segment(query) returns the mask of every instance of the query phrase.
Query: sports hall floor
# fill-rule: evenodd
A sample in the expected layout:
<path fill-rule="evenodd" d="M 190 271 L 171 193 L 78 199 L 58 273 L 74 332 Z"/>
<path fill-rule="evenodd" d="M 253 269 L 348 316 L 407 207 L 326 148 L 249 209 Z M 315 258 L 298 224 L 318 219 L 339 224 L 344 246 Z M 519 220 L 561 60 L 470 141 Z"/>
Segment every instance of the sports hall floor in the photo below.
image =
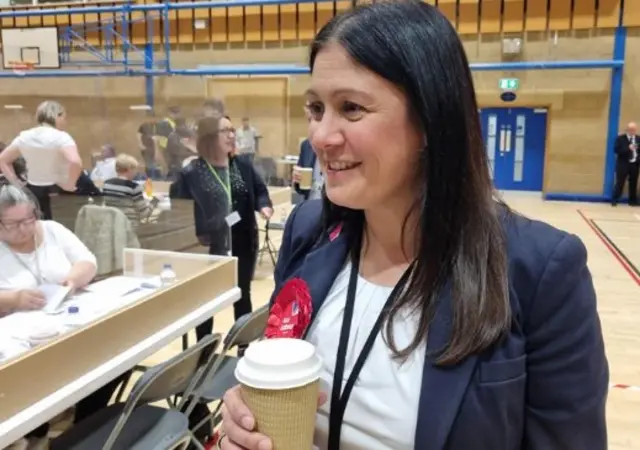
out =
<path fill-rule="evenodd" d="M 589 264 L 597 291 L 600 313 L 610 367 L 611 383 L 608 405 L 609 450 L 640 450 L 640 242 L 640 208 L 633 208 L 623 205 L 613 208 L 607 204 L 556 202 L 542 202 L 539 194 L 521 193 L 505 193 L 503 197 L 511 207 L 528 217 L 548 222 L 557 227 L 577 235 L 584 241 L 589 253 Z M 253 304 L 257 307 L 267 302 L 273 289 L 272 266 L 267 255 L 259 267 L 253 286 Z M 215 329 L 223 334 L 231 326 L 233 319 L 232 309 L 228 309 L 216 317 Z M 180 351 L 181 342 L 177 341 L 148 360 L 147 365 L 159 362 Z M 273 240 L 279 244 L 280 236 L 276 235 Z"/>

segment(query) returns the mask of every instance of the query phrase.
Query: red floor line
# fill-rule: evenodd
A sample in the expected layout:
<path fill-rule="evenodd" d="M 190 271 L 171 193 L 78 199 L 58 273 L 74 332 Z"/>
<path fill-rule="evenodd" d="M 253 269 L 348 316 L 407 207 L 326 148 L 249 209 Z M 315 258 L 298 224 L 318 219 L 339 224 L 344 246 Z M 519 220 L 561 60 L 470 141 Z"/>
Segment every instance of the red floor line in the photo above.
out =
<path fill-rule="evenodd" d="M 640 279 L 634 271 L 628 265 L 625 260 L 621 257 L 620 253 L 616 250 L 602 234 L 591 222 L 582 211 L 578 209 L 577 212 L 582 217 L 589 227 L 598 237 L 605 246 L 616 259 L 634 281 L 640 286 Z"/>

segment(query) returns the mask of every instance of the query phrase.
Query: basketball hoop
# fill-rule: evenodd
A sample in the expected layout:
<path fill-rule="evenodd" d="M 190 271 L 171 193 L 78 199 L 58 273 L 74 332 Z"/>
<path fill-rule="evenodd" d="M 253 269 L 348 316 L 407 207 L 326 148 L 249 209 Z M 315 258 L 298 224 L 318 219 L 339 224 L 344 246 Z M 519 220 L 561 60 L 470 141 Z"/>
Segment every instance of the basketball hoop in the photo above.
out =
<path fill-rule="evenodd" d="M 15 74 L 20 75 L 24 75 L 28 71 L 32 71 L 36 65 L 34 63 L 25 61 L 9 61 L 8 66 Z"/>

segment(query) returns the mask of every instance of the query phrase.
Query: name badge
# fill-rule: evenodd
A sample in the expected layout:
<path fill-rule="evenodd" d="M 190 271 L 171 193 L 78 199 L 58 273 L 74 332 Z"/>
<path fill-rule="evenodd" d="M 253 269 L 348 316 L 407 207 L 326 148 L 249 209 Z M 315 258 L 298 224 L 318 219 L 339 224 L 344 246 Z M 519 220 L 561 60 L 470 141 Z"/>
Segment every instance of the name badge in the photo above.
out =
<path fill-rule="evenodd" d="M 225 220 L 228 226 L 231 227 L 241 221 L 241 217 L 237 211 L 234 211 L 225 218 Z"/>

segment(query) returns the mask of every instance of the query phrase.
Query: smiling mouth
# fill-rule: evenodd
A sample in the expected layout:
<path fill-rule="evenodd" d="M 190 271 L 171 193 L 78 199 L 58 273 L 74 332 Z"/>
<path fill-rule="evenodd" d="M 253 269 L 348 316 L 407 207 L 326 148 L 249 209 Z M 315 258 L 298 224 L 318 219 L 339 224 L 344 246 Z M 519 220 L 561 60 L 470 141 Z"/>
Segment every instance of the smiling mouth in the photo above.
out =
<path fill-rule="evenodd" d="M 332 172 L 339 172 L 354 169 L 362 164 L 358 162 L 349 162 L 337 161 L 335 162 L 330 162 L 326 164 L 327 171 Z"/>

